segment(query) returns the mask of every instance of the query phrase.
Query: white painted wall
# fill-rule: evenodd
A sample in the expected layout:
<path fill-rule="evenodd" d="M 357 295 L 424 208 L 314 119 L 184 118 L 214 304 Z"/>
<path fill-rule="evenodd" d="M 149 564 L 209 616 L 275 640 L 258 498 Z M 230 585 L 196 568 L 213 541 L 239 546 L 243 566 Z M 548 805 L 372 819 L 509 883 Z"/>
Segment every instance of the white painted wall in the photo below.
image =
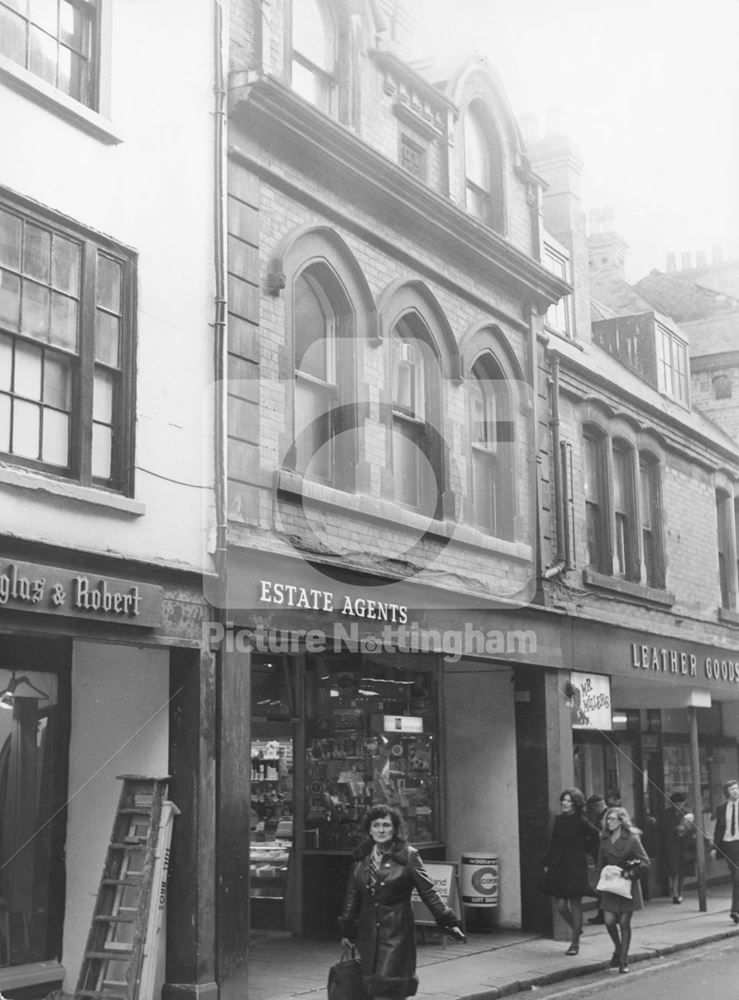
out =
<path fill-rule="evenodd" d="M 0 116 L 4 134 L 14 139 L 3 144 L 0 184 L 134 248 L 139 253 L 136 454 L 136 498 L 146 504 L 144 516 L 107 512 L 80 501 L 60 500 L 0 482 L 3 529 L 7 534 L 100 552 L 201 567 L 211 505 L 210 492 L 199 487 L 212 485 L 212 421 L 203 404 L 213 368 L 213 3 L 209 0 L 159 0 L 151 4 L 131 0 L 103 0 L 110 17 L 110 52 L 105 64 L 110 73 L 110 121 L 124 141 L 110 146 L 0 82 Z M 192 485 L 182 486 L 151 475 L 150 471 Z"/>
<path fill-rule="evenodd" d="M 64 993 L 72 993 L 76 985 L 121 787 L 117 775 L 140 774 L 155 777 L 167 775 L 169 674 L 167 652 L 119 645 L 75 641 L 73 653 L 72 688 L 72 718 L 69 775 L 69 795 L 66 852 L 67 861 L 66 884 L 67 889 L 63 937 Z"/>
<path fill-rule="evenodd" d="M 516 749 L 512 671 L 506 668 L 498 668 L 462 661 L 444 666 L 443 685 L 446 757 L 447 843 L 447 859 L 458 862 L 465 851 L 490 851 L 500 858 L 500 902 L 493 919 L 498 927 L 521 927 Z"/>

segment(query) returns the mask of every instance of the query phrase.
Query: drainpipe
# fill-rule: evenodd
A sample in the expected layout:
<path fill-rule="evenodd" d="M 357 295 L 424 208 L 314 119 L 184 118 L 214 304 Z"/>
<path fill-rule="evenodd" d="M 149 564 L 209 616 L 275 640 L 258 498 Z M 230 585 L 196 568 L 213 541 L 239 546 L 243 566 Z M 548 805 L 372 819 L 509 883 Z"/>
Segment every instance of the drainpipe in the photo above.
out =
<path fill-rule="evenodd" d="M 554 563 L 542 571 L 543 579 L 551 579 L 558 575 L 567 568 L 566 554 L 564 550 L 565 518 L 561 460 L 560 433 L 560 384 L 559 380 L 560 372 L 560 360 L 558 354 L 551 353 L 552 372 L 551 381 L 551 412 L 550 423 L 552 442 L 552 461 L 555 501 L 556 550 Z"/>
<path fill-rule="evenodd" d="M 227 226 L 226 222 L 227 131 L 227 92 L 226 88 L 228 57 L 228 0 L 215 0 L 214 131 L 214 282 L 214 443 L 215 509 L 215 551 L 214 558 L 219 598 L 218 606 L 225 611 L 227 556 L 227 482 L 226 475 L 227 421 L 227 397 L 226 388 L 227 366 L 227 303 L 226 252 Z"/>

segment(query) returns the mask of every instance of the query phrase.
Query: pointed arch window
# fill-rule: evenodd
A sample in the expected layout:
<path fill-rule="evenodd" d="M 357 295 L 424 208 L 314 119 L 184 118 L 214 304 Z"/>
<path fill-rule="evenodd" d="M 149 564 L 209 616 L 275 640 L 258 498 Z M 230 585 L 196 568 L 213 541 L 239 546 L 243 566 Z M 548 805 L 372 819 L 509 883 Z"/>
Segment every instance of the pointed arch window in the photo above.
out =
<path fill-rule="evenodd" d="M 294 469 L 310 478 L 329 483 L 334 483 L 337 457 L 334 436 L 335 411 L 337 399 L 336 315 L 329 298 L 317 275 L 306 268 L 294 281 L 293 323 L 295 362 L 294 423 Z"/>
<path fill-rule="evenodd" d="M 424 333 L 423 324 L 404 317 L 393 328 L 390 339 L 392 406 L 392 466 L 395 497 L 400 503 L 434 517 L 440 516 L 441 502 L 441 473 L 440 436 L 433 428 L 438 428 L 439 412 L 439 360 Z"/>
<path fill-rule="evenodd" d="M 474 101 L 467 108 L 464 119 L 464 142 L 465 206 L 470 213 L 498 231 L 503 230 L 502 181 L 502 154 L 498 135 L 479 101 Z"/>
<path fill-rule="evenodd" d="M 497 537 L 513 538 L 514 510 L 513 485 L 514 481 L 513 454 L 514 435 L 509 387 L 502 373 L 491 357 L 486 356 L 477 360 L 472 368 L 472 377 L 468 382 L 470 413 L 471 443 L 471 516 L 475 525 Z"/>
<path fill-rule="evenodd" d="M 333 112 L 333 94 L 336 78 L 336 30 L 333 17 L 325 0 L 292 0 L 292 46 L 291 83 L 294 90 L 311 103 L 328 114 Z"/>

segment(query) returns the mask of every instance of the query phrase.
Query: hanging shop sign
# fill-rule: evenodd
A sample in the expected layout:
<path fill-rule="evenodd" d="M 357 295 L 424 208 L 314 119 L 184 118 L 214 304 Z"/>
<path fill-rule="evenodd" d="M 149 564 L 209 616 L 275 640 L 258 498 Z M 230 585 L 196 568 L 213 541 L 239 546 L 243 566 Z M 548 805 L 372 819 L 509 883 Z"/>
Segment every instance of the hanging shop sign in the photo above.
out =
<path fill-rule="evenodd" d="M 154 585 L 18 561 L 0 561 L 0 613 L 5 610 L 23 611 L 117 623 L 151 628 L 161 626 L 163 618 L 163 588 Z"/>
<path fill-rule="evenodd" d="M 612 730 L 612 708 L 610 678 L 604 675 L 575 672 L 571 672 L 569 683 L 566 689 L 567 699 L 571 709 L 573 729 L 594 729 L 602 731 Z"/>

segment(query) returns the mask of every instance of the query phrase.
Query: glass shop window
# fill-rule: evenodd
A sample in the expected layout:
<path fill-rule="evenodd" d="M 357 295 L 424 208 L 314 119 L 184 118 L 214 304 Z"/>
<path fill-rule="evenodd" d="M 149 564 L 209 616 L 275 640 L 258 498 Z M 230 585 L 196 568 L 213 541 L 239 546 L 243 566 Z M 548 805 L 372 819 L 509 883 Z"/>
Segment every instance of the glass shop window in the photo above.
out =
<path fill-rule="evenodd" d="M 307 711 L 305 848 L 323 850 L 352 849 L 362 837 L 361 818 L 371 805 L 381 803 L 397 808 L 404 820 L 408 840 L 414 844 L 429 844 L 440 840 L 439 793 L 438 704 L 437 664 L 430 658 L 424 665 L 416 655 L 412 665 L 396 657 L 391 664 L 384 658 L 348 655 L 309 657 L 306 684 Z"/>
<path fill-rule="evenodd" d="M 0 966 L 16 966 L 60 957 L 62 916 L 64 899 L 63 832 L 66 777 L 67 719 L 59 704 L 60 677 L 55 673 L 26 669 L 0 669 Z"/>

